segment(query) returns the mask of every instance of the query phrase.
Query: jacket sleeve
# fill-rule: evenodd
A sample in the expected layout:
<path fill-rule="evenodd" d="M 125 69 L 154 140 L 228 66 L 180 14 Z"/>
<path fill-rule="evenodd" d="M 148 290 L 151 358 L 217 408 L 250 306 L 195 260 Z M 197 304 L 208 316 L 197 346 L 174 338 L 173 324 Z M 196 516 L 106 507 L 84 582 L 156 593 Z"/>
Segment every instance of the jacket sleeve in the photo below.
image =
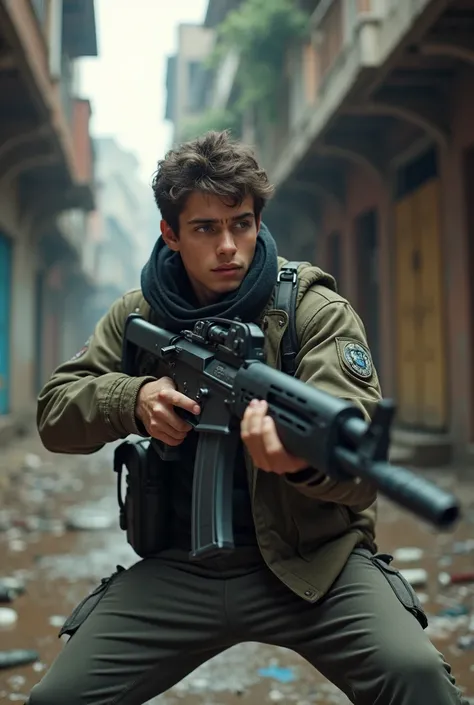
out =
<path fill-rule="evenodd" d="M 39 434 L 44 445 L 50 452 L 73 454 L 89 454 L 98 450 L 107 443 L 124 438 L 130 434 L 140 434 L 135 417 L 135 404 L 140 387 L 148 381 L 153 381 L 154 377 L 129 377 L 121 372 L 122 339 L 126 317 L 130 311 L 129 293 L 115 302 L 97 325 L 92 336 L 82 349 L 74 357 L 57 368 L 39 394 L 37 409 L 37 423 Z"/>
<path fill-rule="evenodd" d="M 301 339 L 301 348 L 297 358 L 298 366 L 296 376 L 303 381 L 311 384 L 332 395 L 352 402 L 362 410 L 366 419 L 369 420 L 381 395 L 377 373 L 374 367 L 362 322 L 350 305 L 344 299 L 328 300 L 319 306 L 315 296 L 315 312 L 303 328 Z M 285 480 L 305 495 L 319 500 L 354 506 L 361 510 L 371 505 L 376 500 L 376 489 L 372 482 L 359 478 L 347 481 L 334 481 L 317 469 L 309 468 L 298 473 L 285 475 Z M 310 291 L 307 295 L 316 296 Z"/>

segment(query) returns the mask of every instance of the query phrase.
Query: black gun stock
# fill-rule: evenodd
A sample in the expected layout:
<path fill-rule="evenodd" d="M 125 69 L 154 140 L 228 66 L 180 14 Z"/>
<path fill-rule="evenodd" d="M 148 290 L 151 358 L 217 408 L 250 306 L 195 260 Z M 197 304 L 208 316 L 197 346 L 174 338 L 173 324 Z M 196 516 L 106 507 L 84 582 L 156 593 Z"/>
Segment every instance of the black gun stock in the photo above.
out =
<path fill-rule="evenodd" d="M 145 321 L 134 313 L 126 320 L 123 357 L 124 372 L 132 375 L 138 347 L 154 355 L 161 365 L 160 374 L 171 376 L 179 390 L 202 405 L 199 417 L 177 410 L 200 434 L 193 481 L 192 558 L 203 558 L 233 550 L 232 513 L 233 468 L 239 435 L 239 422 L 252 398 L 266 399 L 284 447 L 330 478 L 338 481 L 366 479 L 372 481 L 380 492 L 438 528 L 449 528 L 459 519 L 460 506 L 456 497 L 407 469 L 393 466 L 387 462 L 391 426 L 395 410 L 393 403 L 387 400 L 379 401 L 370 424 L 365 421 L 362 411 L 352 403 L 336 397 L 270 367 L 264 363 L 263 334 L 256 324 L 245 324 L 237 320 L 207 319 L 196 324 L 193 330 L 176 335 Z"/>

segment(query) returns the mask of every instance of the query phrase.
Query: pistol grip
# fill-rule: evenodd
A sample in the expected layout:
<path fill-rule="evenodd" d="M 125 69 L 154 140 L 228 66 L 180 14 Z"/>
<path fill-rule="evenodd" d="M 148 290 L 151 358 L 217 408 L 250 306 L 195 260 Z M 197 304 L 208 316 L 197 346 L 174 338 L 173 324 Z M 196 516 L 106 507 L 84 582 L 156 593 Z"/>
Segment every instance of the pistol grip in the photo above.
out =
<path fill-rule="evenodd" d="M 152 446 L 154 450 L 163 461 L 168 462 L 175 462 L 179 461 L 181 457 L 180 450 L 179 446 L 171 446 L 155 438 L 151 438 L 150 441 Z"/>

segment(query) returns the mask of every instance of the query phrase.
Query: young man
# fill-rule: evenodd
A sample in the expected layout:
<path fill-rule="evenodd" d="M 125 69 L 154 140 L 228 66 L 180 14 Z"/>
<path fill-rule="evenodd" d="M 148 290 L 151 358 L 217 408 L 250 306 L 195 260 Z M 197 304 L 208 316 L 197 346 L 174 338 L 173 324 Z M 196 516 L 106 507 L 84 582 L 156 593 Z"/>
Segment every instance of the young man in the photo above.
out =
<path fill-rule="evenodd" d="M 93 453 L 109 442 L 137 433 L 180 447 L 181 461 L 172 474 L 168 500 L 171 510 L 169 545 L 157 554 L 111 576 L 92 612 L 86 607 L 68 623 L 73 636 L 45 677 L 31 692 L 30 705 L 138 705 L 169 688 L 202 663 L 240 641 L 255 641 L 289 647 L 303 656 L 358 705 L 459 705 L 462 701 L 448 667 L 422 630 L 425 618 L 413 592 L 396 571 L 374 555 L 375 490 L 366 480 L 335 482 L 284 450 L 264 402 L 251 402 L 241 424 L 242 446 L 235 463 L 235 552 L 225 558 L 196 562 L 189 560 L 191 493 L 196 434 L 172 409 L 178 406 L 198 415 L 199 405 L 176 390 L 170 378 L 157 378 L 145 364 L 134 378 L 121 373 L 122 336 L 127 315 L 136 310 L 173 332 L 188 328 L 199 318 L 218 316 L 258 322 L 265 332 L 268 365 L 279 366 L 281 340 L 289 318 L 271 305 L 280 260 L 273 239 L 261 221 L 262 208 L 273 192 L 266 175 L 247 148 L 231 141 L 227 133 L 211 133 L 170 151 L 160 164 L 152 187 L 162 216 L 161 235 L 142 274 L 141 289 L 125 294 L 98 324 L 86 350 L 58 368 L 39 395 L 38 428 L 46 448 L 59 453 Z M 332 394 L 351 400 L 370 416 L 381 393 L 362 324 L 349 303 L 336 293 L 334 279 L 306 263 L 300 266 L 296 324 L 300 348 L 297 358 L 297 377 Z"/>

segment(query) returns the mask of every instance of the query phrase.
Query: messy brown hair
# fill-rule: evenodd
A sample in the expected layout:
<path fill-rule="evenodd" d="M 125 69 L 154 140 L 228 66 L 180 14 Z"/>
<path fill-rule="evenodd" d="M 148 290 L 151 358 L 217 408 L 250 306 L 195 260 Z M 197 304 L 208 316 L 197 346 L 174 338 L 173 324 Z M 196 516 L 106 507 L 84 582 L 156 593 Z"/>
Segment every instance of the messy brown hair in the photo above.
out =
<path fill-rule="evenodd" d="M 159 161 L 157 170 L 153 178 L 152 187 L 155 200 L 163 218 L 177 235 L 179 231 L 179 217 L 191 192 L 198 191 L 219 197 L 232 206 L 238 206 L 248 196 L 253 196 L 255 217 L 259 217 L 267 201 L 273 194 L 274 190 L 268 179 L 266 172 L 259 165 L 251 149 L 242 143 L 232 140 L 229 131 L 217 132 L 211 131 L 194 140 L 184 143 L 168 151 L 164 159 Z"/>

